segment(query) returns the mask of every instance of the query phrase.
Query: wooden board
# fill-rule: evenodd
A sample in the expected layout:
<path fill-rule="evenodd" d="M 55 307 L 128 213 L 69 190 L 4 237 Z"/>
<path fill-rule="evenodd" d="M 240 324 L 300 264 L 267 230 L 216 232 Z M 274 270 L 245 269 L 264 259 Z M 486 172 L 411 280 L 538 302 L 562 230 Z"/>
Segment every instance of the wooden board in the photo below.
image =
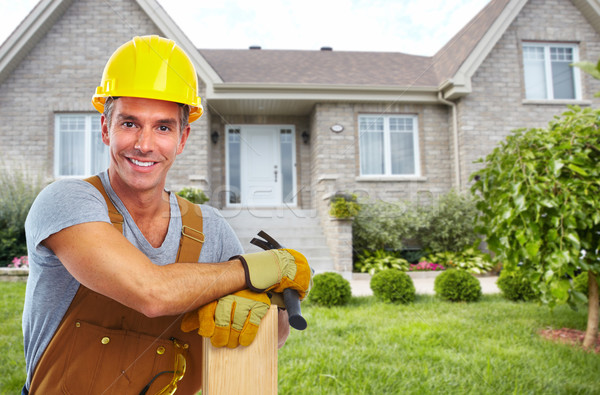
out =
<path fill-rule="evenodd" d="M 262 320 L 255 340 L 247 347 L 240 346 L 234 349 L 213 347 L 209 339 L 203 339 L 203 356 L 202 395 L 277 395 L 277 374 L 278 313 L 277 306 L 272 306 Z"/>

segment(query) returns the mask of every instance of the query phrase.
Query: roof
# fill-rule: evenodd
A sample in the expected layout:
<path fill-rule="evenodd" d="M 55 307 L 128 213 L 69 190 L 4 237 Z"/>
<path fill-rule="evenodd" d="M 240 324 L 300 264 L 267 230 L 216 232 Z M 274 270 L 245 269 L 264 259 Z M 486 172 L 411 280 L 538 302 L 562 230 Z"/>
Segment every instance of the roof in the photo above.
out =
<path fill-rule="evenodd" d="M 438 86 L 438 80 L 432 67 L 430 57 L 408 55 L 401 53 L 339 52 L 329 50 L 313 51 L 267 50 L 258 49 L 242 50 L 228 50 L 200 49 L 200 53 L 225 83 L 305 84 L 352 85 L 367 85 L 371 86 L 384 85 L 409 86 L 413 85 L 426 86 Z"/>
<path fill-rule="evenodd" d="M 434 56 L 428 57 L 399 53 L 363 52 L 267 50 L 235 50 L 197 49 L 182 31 L 155 0 L 135 0 L 166 37 L 173 39 L 189 54 L 205 87 L 205 96 L 213 110 L 223 113 L 230 112 L 260 114 L 306 114 L 314 103 L 321 101 L 349 102 L 358 101 L 430 102 L 439 100 L 438 94 L 452 101 L 471 92 L 471 78 L 528 0 L 492 0 Z M 74 0 L 41 0 L 0 48 L 0 84 L 6 78 L 63 14 Z M 600 32 L 600 0 L 570 0 L 587 19 L 596 31 Z"/>

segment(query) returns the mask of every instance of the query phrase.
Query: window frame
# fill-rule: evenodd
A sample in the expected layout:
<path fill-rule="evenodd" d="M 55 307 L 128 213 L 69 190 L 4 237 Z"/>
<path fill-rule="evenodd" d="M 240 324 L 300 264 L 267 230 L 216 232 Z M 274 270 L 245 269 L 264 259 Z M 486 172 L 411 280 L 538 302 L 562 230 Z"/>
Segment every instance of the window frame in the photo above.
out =
<path fill-rule="evenodd" d="M 359 114 L 357 121 L 359 156 L 358 160 L 359 176 L 363 180 L 374 179 L 416 179 L 421 177 L 421 169 L 418 114 L 389 114 L 385 115 L 377 114 Z M 390 119 L 399 118 L 405 119 L 408 118 L 412 120 L 412 124 L 414 167 L 414 172 L 411 174 L 392 174 L 392 159 L 391 140 Z M 364 151 L 363 149 L 361 136 L 363 132 L 360 128 L 362 118 L 383 118 L 383 148 L 384 152 L 383 165 L 384 172 L 380 174 L 363 174 L 362 157 Z"/>
<path fill-rule="evenodd" d="M 54 113 L 54 164 L 53 172 L 55 178 L 79 178 L 92 176 L 98 172 L 92 170 L 92 133 L 92 122 L 95 118 L 100 122 L 101 115 L 97 113 Z M 84 147 L 85 152 L 84 159 L 84 174 L 70 174 L 68 175 L 60 174 L 61 164 L 61 135 L 60 122 L 62 117 L 78 117 L 84 117 Z M 109 158 L 107 156 L 107 163 L 109 162 Z M 105 169 L 100 169 L 97 171 L 101 171 Z"/>
<path fill-rule="evenodd" d="M 576 67 L 571 67 L 572 72 L 574 95 L 576 97 L 567 99 L 561 98 L 555 98 L 554 87 L 554 82 L 552 72 L 551 48 L 566 48 L 571 49 L 573 58 L 571 63 L 579 62 L 579 45 L 576 43 L 558 42 L 522 41 L 522 52 L 521 59 L 523 66 L 523 79 L 524 87 L 523 91 L 526 101 L 551 101 L 555 102 L 566 101 L 582 101 L 582 84 L 580 70 Z M 525 67 L 525 47 L 532 47 L 543 48 L 544 52 L 544 77 L 546 85 L 546 98 L 529 98 L 527 94 L 527 85 Z"/>

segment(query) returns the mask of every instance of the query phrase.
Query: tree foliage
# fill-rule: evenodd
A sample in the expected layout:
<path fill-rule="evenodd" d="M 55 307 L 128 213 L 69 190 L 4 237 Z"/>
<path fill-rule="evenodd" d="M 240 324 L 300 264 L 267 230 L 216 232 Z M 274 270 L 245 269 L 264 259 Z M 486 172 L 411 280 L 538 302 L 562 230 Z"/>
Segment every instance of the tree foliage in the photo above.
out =
<path fill-rule="evenodd" d="M 593 273 L 592 279 L 600 273 L 599 247 L 600 235 L 600 110 L 572 106 L 561 116 L 550 122 L 547 128 L 521 129 L 514 132 L 481 162 L 486 166 L 471 176 L 476 180 L 471 190 L 480 196 L 477 206 L 480 211 L 480 232 L 486 235 L 489 248 L 503 261 L 506 270 L 513 270 L 518 264 L 525 271 L 532 285 L 540 292 L 541 300 L 552 305 L 563 302 L 573 303 L 577 299 L 585 300 L 585 295 L 574 290 L 571 281 L 579 270 Z"/>
<path fill-rule="evenodd" d="M 482 225 L 479 230 L 486 235 L 489 248 L 496 253 L 509 269 L 520 263 L 531 272 L 530 277 L 538 286 L 544 300 L 548 302 L 568 302 L 573 295 L 568 278 L 573 278 L 577 269 L 600 273 L 599 249 L 600 221 L 600 110 L 573 108 L 553 120 L 546 129 L 517 130 L 511 135 L 484 160 L 485 167 L 471 176 L 477 180 L 471 188 L 482 197 L 477 204 Z"/>

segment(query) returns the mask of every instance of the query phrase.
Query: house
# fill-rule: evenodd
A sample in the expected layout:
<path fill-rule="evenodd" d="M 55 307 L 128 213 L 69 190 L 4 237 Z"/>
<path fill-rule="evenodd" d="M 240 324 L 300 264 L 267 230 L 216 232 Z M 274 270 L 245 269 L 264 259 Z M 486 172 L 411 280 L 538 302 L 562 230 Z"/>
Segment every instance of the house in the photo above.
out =
<path fill-rule="evenodd" d="M 343 52 L 328 48 L 312 51 L 265 50 L 258 48 L 239 50 L 197 49 L 155 0 L 112 0 L 108 3 L 89 0 L 41 0 L 0 48 L 0 151 L 6 167 L 12 162 L 42 173 L 49 178 L 83 176 L 102 170 L 108 161 L 99 136 L 99 116 L 89 103 L 106 61 L 117 45 L 136 35 L 158 34 L 175 40 L 192 58 L 198 74 L 206 114 L 192 125 L 192 134 L 168 181 L 174 191 L 186 186 L 201 187 L 211 198 L 210 203 L 228 213 L 255 210 L 253 222 L 262 215 L 272 222 L 278 212 L 289 211 L 295 220 L 285 226 L 295 228 L 302 217 L 312 217 L 329 254 L 332 269 L 347 273 L 351 270 L 351 223 L 328 217 L 328 200 L 335 192 L 352 192 L 373 200 L 417 199 L 420 194 L 437 195 L 453 188 L 468 189 L 469 175 L 478 168 L 474 161 L 488 153 L 515 128 L 543 126 L 569 104 L 597 107 L 600 83 L 568 65 L 577 60 L 597 60 L 600 54 L 600 3 L 596 0 L 493 0 L 433 57 L 391 53 Z"/>

